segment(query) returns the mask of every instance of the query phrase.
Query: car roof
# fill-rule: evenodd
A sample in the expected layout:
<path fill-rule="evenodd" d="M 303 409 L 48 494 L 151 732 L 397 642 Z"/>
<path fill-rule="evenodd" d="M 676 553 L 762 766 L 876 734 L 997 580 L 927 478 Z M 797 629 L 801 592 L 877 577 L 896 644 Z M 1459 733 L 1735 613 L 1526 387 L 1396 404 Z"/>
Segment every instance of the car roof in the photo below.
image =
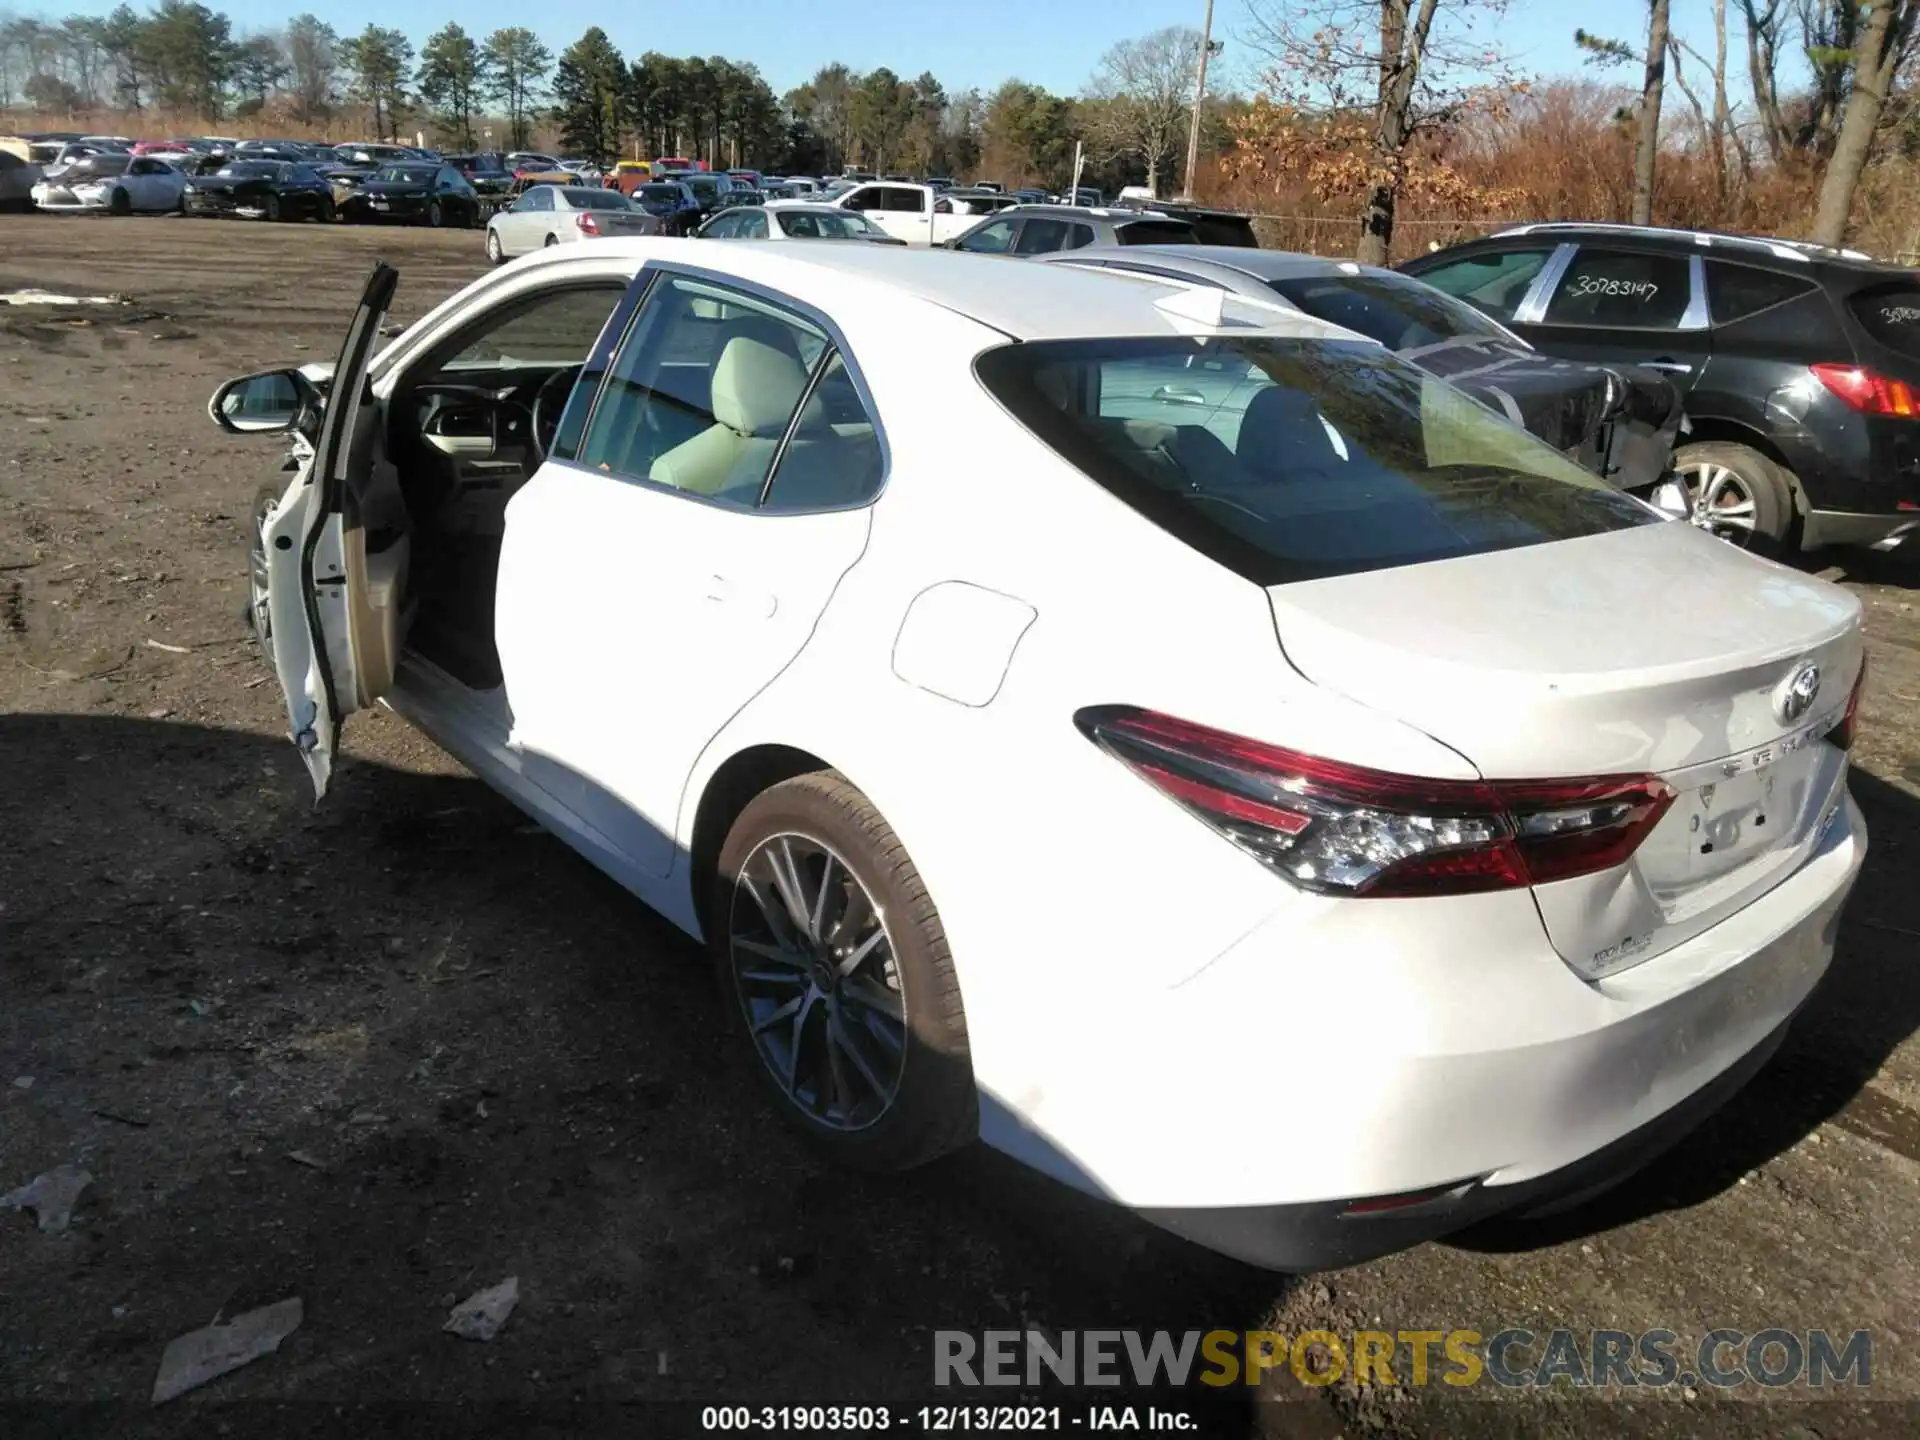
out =
<path fill-rule="evenodd" d="M 611 237 L 587 247 L 562 246 L 515 263 L 562 263 L 568 251 L 584 248 L 599 256 L 621 252 L 639 264 L 660 260 L 793 292 L 800 298 L 820 301 L 822 282 L 860 288 L 877 287 L 974 319 L 1017 340 L 1039 340 L 1121 335 L 1169 335 L 1242 330 L 1310 337 L 1351 338 L 1350 332 L 1278 303 L 1263 305 L 1216 290 L 1116 272 L 1026 264 L 1003 257 L 918 247 L 755 244 L 718 245 L 697 239 Z M 1223 326 L 1183 319 L 1179 307 L 1187 299 L 1202 308 L 1216 297 L 1235 308 Z"/>
<path fill-rule="evenodd" d="M 1688 245 L 1703 250 L 1723 249 L 1728 252 L 1764 253 L 1775 259 L 1798 263 L 1818 261 L 1872 265 L 1881 265 L 1865 252 L 1776 237 L 1753 236 L 1722 232 L 1600 222 L 1541 222 L 1504 228 L 1483 239 L 1500 239 L 1531 235 L 1569 240 L 1584 238 L 1638 239 Z"/>
<path fill-rule="evenodd" d="M 1381 275 L 1407 283 L 1408 277 L 1353 261 L 1296 252 L 1267 250 L 1239 246 L 1182 244 L 1143 246 L 1096 245 L 1031 257 L 1047 263 L 1068 263 L 1073 257 L 1120 260 L 1160 266 L 1215 278 L 1231 273 L 1266 281 L 1340 275 Z"/>
<path fill-rule="evenodd" d="M 996 213 L 995 218 L 1003 218 L 1016 214 L 1024 216 L 1040 216 L 1083 219 L 1088 217 L 1129 224 L 1142 220 L 1160 220 L 1174 218 L 1152 210 L 1142 210 L 1112 207 L 1097 207 L 1039 202 L 1018 204 L 1004 208 Z"/>

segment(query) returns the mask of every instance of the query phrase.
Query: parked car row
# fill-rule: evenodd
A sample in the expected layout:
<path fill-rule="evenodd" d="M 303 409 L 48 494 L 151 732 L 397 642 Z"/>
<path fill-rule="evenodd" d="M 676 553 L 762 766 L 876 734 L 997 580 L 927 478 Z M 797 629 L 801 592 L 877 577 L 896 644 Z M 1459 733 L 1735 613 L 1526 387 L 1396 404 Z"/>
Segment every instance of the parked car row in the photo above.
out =
<path fill-rule="evenodd" d="M 252 541 L 251 612 L 315 793 L 324 798 L 350 713 L 386 703 L 708 951 L 738 1060 L 763 1080 L 768 1105 L 829 1157 L 856 1167 L 905 1170 L 976 1140 L 1206 1246 L 1287 1271 L 1353 1264 L 1493 1216 L 1569 1205 L 1625 1177 L 1715 1111 L 1773 1054 L 1826 971 L 1868 838 L 1847 783 L 1866 666 L 1859 599 L 1662 517 L 1440 375 L 1414 327 L 1524 354 L 1405 279 L 1362 269 L 1137 273 L 1154 246 L 1085 247 L 1074 264 L 835 242 L 700 245 L 654 238 L 555 248 L 471 285 L 381 345 L 400 276 L 377 265 L 333 363 L 236 378 L 208 406 L 225 429 L 289 433 L 292 471 L 265 495 Z M 1366 1074 L 1342 1092 L 1340 1124 L 1276 1126 L 1249 1145 L 1243 1097 L 1271 1092 L 1277 1051 L 1299 1075 Z M 1882 402 L 1911 426 L 1912 395 L 1876 349 L 1870 369 L 1768 377 L 1779 405 Z M 1920 311 L 1883 280 L 1841 301 L 1878 343 Z M 1604 298 L 1663 304 L 1671 274 L 1583 268 Z M 1349 328 L 1395 317 L 1394 348 Z M 1502 259 L 1459 291 L 1496 296 Z M 1708 280 L 1706 368 L 1720 356 Z M 1695 240 L 1703 258 L 1750 252 Z"/>

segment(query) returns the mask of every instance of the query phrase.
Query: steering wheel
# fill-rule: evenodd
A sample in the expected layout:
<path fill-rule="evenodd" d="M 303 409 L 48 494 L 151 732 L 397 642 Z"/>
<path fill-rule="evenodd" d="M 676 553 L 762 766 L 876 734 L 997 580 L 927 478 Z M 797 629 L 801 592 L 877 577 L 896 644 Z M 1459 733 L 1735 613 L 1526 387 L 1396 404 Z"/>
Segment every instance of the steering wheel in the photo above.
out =
<path fill-rule="evenodd" d="M 576 365 L 557 370 L 539 386 L 532 403 L 530 417 L 530 440 L 537 462 L 543 462 L 548 457 L 568 398 L 584 366 Z"/>

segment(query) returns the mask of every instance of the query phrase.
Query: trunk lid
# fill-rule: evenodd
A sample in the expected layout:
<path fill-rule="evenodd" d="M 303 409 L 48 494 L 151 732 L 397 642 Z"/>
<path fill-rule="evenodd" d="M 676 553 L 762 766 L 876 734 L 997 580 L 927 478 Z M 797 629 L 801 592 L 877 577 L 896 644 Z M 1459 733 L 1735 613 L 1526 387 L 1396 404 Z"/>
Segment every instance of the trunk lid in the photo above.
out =
<path fill-rule="evenodd" d="M 658 234 L 660 222 L 654 215 L 637 210 L 625 211 L 595 209 L 583 212 L 592 216 L 603 236 L 645 236 Z"/>
<path fill-rule="evenodd" d="M 1584 775 L 1657 774 L 1673 787 L 1677 798 L 1628 863 L 1613 870 L 1533 887 L 1548 933 L 1563 959 L 1590 979 L 1627 967 L 1699 933 L 1785 877 L 1817 844 L 1844 791 L 1845 755 L 1824 738 L 1843 714 L 1863 659 L 1859 603 L 1844 590 L 1748 555 L 1685 524 L 1670 523 L 1456 559 L 1273 587 L 1268 591 L 1282 650 L 1306 678 L 1410 724 L 1457 750 L 1491 779 L 1544 779 Z"/>

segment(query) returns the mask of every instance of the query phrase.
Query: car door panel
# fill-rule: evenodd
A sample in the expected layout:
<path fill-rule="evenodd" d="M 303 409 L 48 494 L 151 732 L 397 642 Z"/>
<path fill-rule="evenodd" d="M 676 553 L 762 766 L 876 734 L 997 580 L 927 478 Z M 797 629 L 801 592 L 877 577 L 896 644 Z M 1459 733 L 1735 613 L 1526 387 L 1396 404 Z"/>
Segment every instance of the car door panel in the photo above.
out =
<path fill-rule="evenodd" d="M 616 422 L 601 413 L 623 384 L 616 366 L 595 410 L 580 461 L 549 460 L 509 503 L 496 609 L 496 633 L 518 750 L 539 755 L 630 808 L 641 824 L 628 833 L 636 864 L 646 873 L 665 876 L 675 864 L 682 793 L 703 749 L 730 719 L 801 652 L 838 585 L 866 548 L 870 513 L 863 509 L 783 516 L 673 488 L 635 473 L 647 463 L 600 436 Z M 663 308 L 683 299 L 650 295 L 627 343 L 642 346 L 649 325 L 696 324 L 707 318 L 690 308 L 670 323 Z M 697 409 L 702 385 L 690 383 L 671 409 Z M 665 373 L 647 368 L 649 386 L 680 386 Z M 683 351 L 665 331 L 655 358 Z"/>
<path fill-rule="evenodd" d="M 294 476 L 277 508 L 263 526 L 273 664 L 287 703 L 291 735 L 309 771 L 318 800 L 326 794 L 341 724 L 347 714 L 371 704 L 391 683 L 399 652 L 398 614 L 405 583 L 407 544 L 404 537 L 375 550 L 351 502 L 357 473 L 372 466 L 379 425 L 365 404 L 366 372 L 399 276 L 392 267 L 376 262 L 343 342 L 310 460 Z"/>

